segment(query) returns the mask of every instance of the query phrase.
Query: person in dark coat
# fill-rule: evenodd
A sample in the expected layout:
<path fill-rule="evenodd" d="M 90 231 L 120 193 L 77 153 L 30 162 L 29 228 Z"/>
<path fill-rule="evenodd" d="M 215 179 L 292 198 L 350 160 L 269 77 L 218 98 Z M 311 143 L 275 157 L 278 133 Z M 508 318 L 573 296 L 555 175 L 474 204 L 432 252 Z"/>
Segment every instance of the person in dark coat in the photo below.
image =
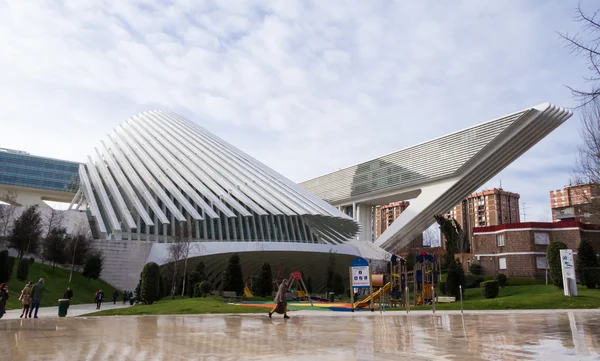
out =
<path fill-rule="evenodd" d="M 114 304 L 116 304 L 116 302 L 118 298 L 118 292 L 116 289 L 113 293 L 112 297 L 113 303 Z"/>
<path fill-rule="evenodd" d="M 40 278 L 37 284 L 34 285 L 32 289 L 32 300 L 30 309 L 29 314 L 29 318 L 33 317 L 32 316 L 33 310 L 35 310 L 34 317 L 34 318 L 38 318 L 37 314 L 40 306 L 42 297 L 45 290 L 45 282 L 44 278 Z"/>
<path fill-rule="evenodd" d="M 67 288 L 64 293 L 63 298 L 63 299 L 67 299 L 71 300 L 73 296 L 73 291 L 69 288 L 71 287 L 67 287 Z"/>
<path fill-rule="evenodd" d="M 269 318 L 271 318 L 273 313 L 283 314 L 285 319 L 291 318 L 287 314 L 287 300 L 288 280 L 284 279 L 280 286 L 276 295 L 274 301 L 276 305 L 269 313 Z"/>
<path fill-rule="evenodd" d="M 98 290 L 95 295 L 95 300 L 97 307 L 97 309 L 100 309 L 102 303 L 104 298 L 104 293 L 102 290 Z"/>
<path fill-rule="evenodd" d="M 8 293 L 8 286 L 6 283 L 2 283 L 1 285 L 0 283 L 0 318 L 2 318 L 6 312 L 6 304 L 9 296 Z"/>

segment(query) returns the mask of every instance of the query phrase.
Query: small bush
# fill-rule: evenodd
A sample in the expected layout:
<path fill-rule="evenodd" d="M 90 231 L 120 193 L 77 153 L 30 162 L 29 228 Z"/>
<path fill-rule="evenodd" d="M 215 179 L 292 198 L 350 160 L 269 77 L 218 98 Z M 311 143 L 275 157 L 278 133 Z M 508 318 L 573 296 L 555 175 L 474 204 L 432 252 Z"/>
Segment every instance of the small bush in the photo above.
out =
<path fill-rule="evenodd" d="M 158 264 L 152 262 L 148 262 L 144 267 L 142 271 L 141 296 L 145 304 L 151 304 L 159 299 L 160 285 L 160 270 Z"/>
<path fill-rule="evenodd" d="M 550 275 L 552 279 L 553 284 L 558 287 L 562 289 L 563 288 L 562 273 L 562 269 L 560 255 L 560 250 L 569 248 L 562 242 L 551 242 L 547 248 L 547 257 Z"/>
<path fill-rule="evenodd" d="M 469 268 L 469 272 L 474 275 L 483 275 L 484 271 L 483 267 L 479 264 L 475 263 L 472 263 Z"/>
<path fill-rule="evenodd" d="M 450 263 L 446 279 L 446 293 L 447 295 L 456 297 L 458 299 L 460 296 L 460 285 L 465 285 L 465 277 L 463 269 L 460 261 L 456 260 Z"/>
<path fill-rule="evenodd" d="M 499 294 L 500 289 L 499 282 L 495 280 L 490 280 L 492 281 L 486 281 L 481 283 L 480 288 L 481 286 L 483 296 L 487 299 L 491 299 L 496 298 Z"/>
<path fill-rule="evenodd" d="M 206 297 L 210 292 L 212 288 L 212 286 L 211 282 L 207 281 L 204 281 L 200 283 L 200 289 L 202 296 L 202 297 Z"/>
<path fill-rule="evenodd" d="M 97 252 L 90 254 L 84 266 L 83 273 L 82 271 L 83 276 L 89 279 L 97 279 L 100 277 L 103 267 L 103 262 L 104 262 L 102 254 L 103 253 Z"/>
<path fill-rule="evenodd" d="M 465 283 L 464 288 L 466 289 L 475 288 L 479 288 L 481 283 L 485 281 L 484 277 L 480 276 L 470 275 L 465 275 Z"/>
<path fill-rule="evenodd" d="M 26 281 L 28 278 L 28 274 L 30 265 L 30 261 L 27 259 L 23 258 L 19 261 L 17 271 L 17 279 L 21 281 Z"/>
<path fill-rule="evenodd" d="M 202 297 L 202 291 L 201 293 L 200 283 L 196 283 L 193 288 L 193 297 L 195 298 Z"/>
<path fill-rule="evenodd" d="M 504 287 L 507 285 L 508 281 L 508 279 L 506 275 L 502 273 L 500 273 L 499 275 L 498 273 L 496 280 L 497 280 L 500 287 Z"/>
<path fill-rule="evenodd" d="M 584 279 L 586 287 L 591 289 L 594 288 L 600 288 L 600 267 L 596 267 L 592 268 L 585 268 L 583 272 L 584 272 Z"/>
<path fill-rule="evenodd" d="M 30 265 L 33 265 L 35 261 L 35 258 L 34 257 L 30 257 L 29 259 Z"/>

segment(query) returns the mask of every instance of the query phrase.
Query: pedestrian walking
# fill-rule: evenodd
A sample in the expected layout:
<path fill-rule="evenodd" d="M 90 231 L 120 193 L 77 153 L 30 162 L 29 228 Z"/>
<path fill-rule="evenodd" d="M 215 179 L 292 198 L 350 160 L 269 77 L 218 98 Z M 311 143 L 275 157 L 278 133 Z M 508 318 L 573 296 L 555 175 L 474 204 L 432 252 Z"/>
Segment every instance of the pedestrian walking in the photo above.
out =
<path fill-rule="evenodd" d="M 9 296 L 8 293 L 8 286 L 6 283 L 2 283 L 1 285 L 0 283 L 0 318 L 2 318 L 6 312 L 6 304 Z"/>
<path fill-rule="evenodd" d="M 116 302 L 118 298 L 118 292 L 116 289 L 113 293 L 112 297 L 113 303 L 114 304 L 116 304 Z"/>
<path fill-rule="evenodd" d="M 95 297 L 95 301 L 97 306 L 98 311 L 99 310 L 103 301 L 104 297 L 104 293 L 102 290 L 98 290 L 96 293 Z"/>
<path fill-rule="evenodd" d="M 270 319 L 273 313 L 283 314 L 285 319 L 291 318 L 287 314 L 287 300 L 288 280 L 284 279 L 280 285 L 277 293 L 275 297 L 274 301 L 277 305 L 268 313 Z"/>
<path fill-rule="evenodd" d="M 31 295 L 32 299 L 29 314 L 29 318 L 31 318 L 35 308 L 34 318 L 38 318 L 38 313 L 41 302 L 42 297 L 45 289 L 45 282 L 44 278 L 40 278 L 38 282 L 33 286 Z"/>
<path fill-rule="evenodd" d="M 24 318 L 23 317 L 27 318 L 29 315 L 29 311 L 32 299 L 31 294 L 32 296 L 33 282 L 29 281 L 22 290 L 19 299 L 21 301 L 22 305 L 22 312 L 20 316 L 20 318 Z"/>
<path fill-rule="evenodd" d="M 64 293 L 63 298 L 63 299 L 67 299 L 71 300 L 73 296 L 73 292 L 71 288 L 70 290 L 70 286 L 69 288 L 68 286 Z"/>

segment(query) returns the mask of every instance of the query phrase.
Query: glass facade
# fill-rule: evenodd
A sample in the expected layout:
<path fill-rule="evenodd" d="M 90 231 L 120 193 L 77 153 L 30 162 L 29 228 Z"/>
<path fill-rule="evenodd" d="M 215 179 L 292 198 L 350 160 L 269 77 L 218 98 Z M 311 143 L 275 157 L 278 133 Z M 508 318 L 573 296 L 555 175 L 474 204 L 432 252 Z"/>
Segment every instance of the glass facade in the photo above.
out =
<path fill-rule="evenodd" d="M 75 193 L 79 188 L 79 180 L 78 171 L 79 163 L 68 161 L 52 159 L 13 152 L 0 150 L 0 184 L 57 191 Z"/>

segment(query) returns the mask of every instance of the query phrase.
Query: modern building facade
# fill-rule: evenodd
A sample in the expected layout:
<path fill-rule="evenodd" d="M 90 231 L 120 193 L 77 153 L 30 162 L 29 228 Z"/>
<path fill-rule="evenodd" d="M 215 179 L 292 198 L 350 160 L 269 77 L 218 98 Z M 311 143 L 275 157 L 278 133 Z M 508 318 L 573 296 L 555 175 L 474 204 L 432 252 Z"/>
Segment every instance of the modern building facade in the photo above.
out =
<path fill-rule="evenodd" d="M 600 224 L 600 219 L 590 211 L 589 207 L 592 202 L 596 202 L 600 194 L 600 186 L 593 184 L 583 184 L 579 185 L 568 186 L 561 190 L 555 190 L 550 192 L 550 198 L 552 213 L 552 221 L 555 222 L 568 219 L 575 220 L 585 223 L 589 223 Z"/>
<path fill-rule="evenodd" d="M 23 151 L 0 148 L 0 201 L 13 203 L 20 205 L 38 204 L 42 207 L 47 207 L 43 201 L 69 202 L 79 187 L 79 178 L 78 173 L 79 163 L 31 155 Z M 8 197 L 9 193 L 14 196 Z"/>
<path fill-rule="evenodd" d="M 246 276 L 256 273 L 264 261 L 280 264 L 280 268 L 289 271 L 303 270 L 312 278 L 315 288 L 326 281 L 322 266 L 333 253 L 338 259 L 338 270 L 345 278 L 349 262 L 357 256 L 377 260 L 390 259 L 386 250 L 399 250 L 408 245 L 431 224 L 433 215 L 444 212 L 483 184 L 570 117 L 570 112 L 547 103 L 530 108 L 306 182 L 299 186 L 206 130 L 176 114 L 160 111 L 145 112 L 132 117 L 104 139 L 84 164 L 76 164 L 79 187 L 74 195 L 72 187 L 59 188 L 71 196 L 70 213 L 87 220 L 97 248 L 104 251 L 106 261 L 102 277 L 116 286 L 126 289 L 134 289 L 144 262 L 153 261 L 161 265 L 169 263 L 169 244 L 181 240 L 190 241 L 192 261 L 204 260 L 208 271 L 217 280 L 231 254 L 240 252 Z M 372 206 L 410 199 L 411 205 L 372 242 Z M 38 188 L 39 193 L 55 194 L 56 190 Z M 33 197 L 27 205 L 41 201 Z"/>
<path fill-rule="evenodd" d="M 526 277 L 545 278 L 547 261 L 546 256 L 546 250 L 549 243 L 555 241 L 560 241 L 566 243 L 567 247 L 576 251 L 582 239 L 587 239 L 592 245 L 597 253 L 600 253 L 600 226 L 586 224 L 576 221 L 564 221 L 560 222 L 533 222 L 506 224 L 487 227 L 478 227 L 473 229 L 472 250 L 472 258 L 467 261 L 481 264 L 486 275 L 494 276 L 501 272 L 510 277 Z"/>

